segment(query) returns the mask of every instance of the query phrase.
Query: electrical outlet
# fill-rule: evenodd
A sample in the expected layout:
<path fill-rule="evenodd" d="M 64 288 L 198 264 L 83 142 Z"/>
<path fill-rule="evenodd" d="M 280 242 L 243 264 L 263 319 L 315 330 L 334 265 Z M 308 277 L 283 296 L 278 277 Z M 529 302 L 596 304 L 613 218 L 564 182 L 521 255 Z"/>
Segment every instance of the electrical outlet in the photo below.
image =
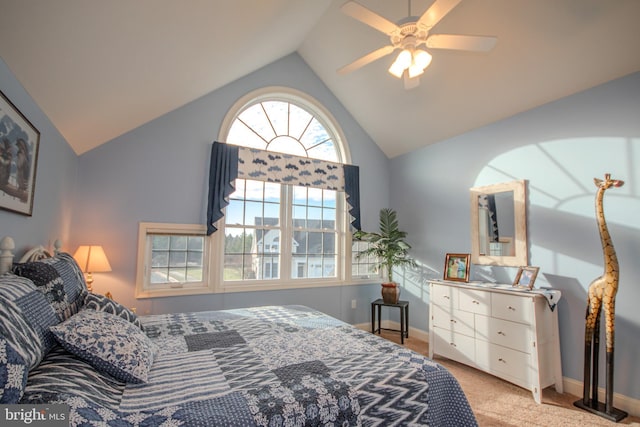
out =
<path fill-rule="evenodd" d="M 357 301 L 356 299 L 352 299 L 351 303 L 351 307 L 352 309 L 356 309 L 357 305 Z"/>

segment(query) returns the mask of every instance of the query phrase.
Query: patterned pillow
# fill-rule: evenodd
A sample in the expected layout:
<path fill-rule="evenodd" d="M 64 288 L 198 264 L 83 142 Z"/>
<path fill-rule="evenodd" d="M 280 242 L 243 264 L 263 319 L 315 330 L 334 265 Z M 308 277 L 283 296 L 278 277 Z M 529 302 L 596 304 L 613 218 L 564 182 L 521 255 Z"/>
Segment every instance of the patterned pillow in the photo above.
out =
<path fill-rule="evenodd" d="M 58 324 L 59 320 L 55 312 L 43 294 L 39 292 L 31 280 L 10 273 L 6 273 L 0 276 L 0 333 L 19 355 L 23 358 L 24 362 L 29 369 L 36 367 L 47 353 L 55 344 L 55 340 L 48 327 Z"/>
<path fill-rule="evenodd" d="M 60 253 L 52 257 L 26 263 L 15 264 L 12 271 L 16 274 L 31 279 L 47 297 L 50 302 L 54 307 L 61 321 L 65 320 L 79 311 L 82 306 L 87 289 L 83 274 L 73 257 L 66 253 Z"/>
<path fill-rule="evenodd" d="M 154 358 L 159 349 L 150 340 L 138 327 L 118 316 L 101 311 L 87 310 L 82 310 L 59 325 L 50 328 L 55 337 L 66 350 L 87 361 L 98 370 L 106 373 L 122 381 L 130 383 L 142 383 L 147 381 L 148 373 Z"/>
<path fill-rule="evenodd" d="M 90 293 L 88 293 L 85 298 L 83 309 L 90 309 L 98 311 L 102 311 L 116 315 L 130 322 L 138 327 L 142 330 L 144 330 L 143 326 L 135 313 L 134 313 L 124 306 L 111 299 L 107 298 L 106 296 Z"/>
<path fill-rule="evenodd" d="M 54 309 L 60 320 L 64 320 L 64 313 L 69 307 L 69 302 L 64 287 L 64 283 L 57 270 L 51 265 L 39 262 L 28 262 L 30 263 L 17 264 L 14 268 L 14 273 L 18 275 L 29 279 L 37 286 L 39 291 L 43 293 Z"/>
<path fill-rule="evenodd" d="M 28 370 L 23 359 L 13 348 L 4 337 L 0 337 L 0 404 L 14 404 L 18 402 L 23 395 L 25 385 L 27 380 Z"/>

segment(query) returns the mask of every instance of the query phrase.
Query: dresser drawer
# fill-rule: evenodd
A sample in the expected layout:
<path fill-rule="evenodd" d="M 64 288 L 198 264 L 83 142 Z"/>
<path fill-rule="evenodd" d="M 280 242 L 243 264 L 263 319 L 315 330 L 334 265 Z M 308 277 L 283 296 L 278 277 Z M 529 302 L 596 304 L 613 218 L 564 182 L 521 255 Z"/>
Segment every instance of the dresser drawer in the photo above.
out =
<path fill-rule="evenodd" d="M 531 327 L 528 325 L 485 316 L 476 315 L 475 321 L 476 333 L 476 338 L 484 341 L 520 351 L 526 353 L 531 353 L 533 350 L 533 340 Z"/>
<path fill-rule="evenodd" d="M 434 326 L 445 330 L 449 330 L 458 333 L 472 337 L 474 336 L 474 314 L 457 310 L 453 311 L 446 308 L 434 305 L 433 307 L 432 320 Z"/>
<path fill-rule="evenodd" d="M 532 311 L 533 313 L 533 302 L 531 297 L 527 297 L 498 293 L 493 293 L 491 296 L 491 315 L 498 318 L 523 323 L 531 323 L 533 320 Z"/>
<path fill-rule="evenodd" d="M 451 308 L 449 309 L 457 308 L 458 304 L 457 299 L 458 293 L 458 289 L 450 286 L 442 285 L 432 284 L 430 298 L 433 304 L 444 307 Z"/>
<path fill-rule="evenodd" d="M 528 354 L 483 341 L 476 340 L 476 362 L 479 367 L 513 382 L 524 384 L 531 384 L 530 372 L 531 358 Z"/>
<path fill-rule="evenodd" d="M 437 354 L 459 362 L 473 366 L 475 361 L 475 339 L 471 337 L 453 332 L 449 330 L 433 327 L 433 334 L 434 342 L 428 344 L 433 346 L 433 352 Z"/>
<path fill-rule="evenodd" d="M 470 312 L 485 315 L 491 315 L 491 294 L 483 290 L 478 290 L 468 289 L 459 289 L 458 297 L 459 309 Z"/>

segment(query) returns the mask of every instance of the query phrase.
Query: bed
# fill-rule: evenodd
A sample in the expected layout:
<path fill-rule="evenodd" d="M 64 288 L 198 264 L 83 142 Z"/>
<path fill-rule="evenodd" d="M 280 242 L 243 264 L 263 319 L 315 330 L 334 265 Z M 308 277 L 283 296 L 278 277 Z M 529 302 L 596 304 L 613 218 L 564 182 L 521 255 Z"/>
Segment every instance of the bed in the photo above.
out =
<path fill-rule="evenodd" d="M 82 273 L 70 255 L 56 250 L 51 255 L 36 251 L 18 262 L 13 262 L 13 242 L 4 238 L 0 246 L 0 404 L 65 405 L 71 425 L 108 426 L 178 426 L 301 426 L 305 425 L 380 426 L 408 425 L 473 426 L 477 424 L 468 402 L 457 381 L 445 368 L 421 355 L 306 306 L 268 306 L 216 311 L 139 316 L 111 299 L 87 291 Z"/>

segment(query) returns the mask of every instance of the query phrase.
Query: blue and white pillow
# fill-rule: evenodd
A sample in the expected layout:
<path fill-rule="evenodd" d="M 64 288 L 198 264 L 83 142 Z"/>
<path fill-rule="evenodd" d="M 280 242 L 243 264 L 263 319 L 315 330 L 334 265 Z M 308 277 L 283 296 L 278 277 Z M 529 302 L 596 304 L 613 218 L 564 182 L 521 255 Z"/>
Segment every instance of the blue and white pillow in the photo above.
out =
<path fill-rule="evenodd" d="M 23 395 L 28 375 L 28 370 L 23 358 L 17 353 L 6 339 L 0 336 L 0 404 L 14 404 L 18 402 Z"/>
<path fill-rule="evenodd" d="M 46 295 L 62 322 L 74 314 L 78 312 L 84 302 L 84 297 L 87 292 L 87 287 L 81 270 L 72 256 L 66 253 L 59 253 L 52 257 L 25 263 L 18 263 L 13 266 L 13 273 L 31 279 L 41 292 Z"/>
<path fill-rule="evenodd" d="M 69 307 L 69 301 L 64 288 L 64 283 L 57 270 L 51 265 L 40 262 L 27 262 L 29 263 L 16 264 L 13 271 L 17 275 L 28 278 L 35 284 L 39 291 L 43 293 L 56 312 L 60 320 L 64 320 L 64 313 Z"/>
<path fill-rule="evenodd" d="M 39 292 L 31 280 L 10 273 L 6 273 L 0 276 L 0 334 L 23 359 L 28 369 L 35 368 L 55 344 L 55 339 L 48 327 L 59 324 L 59 319 L 54 310 L 47 300 L 43 293 Z"/>
<path fill-rule="evenodd" d="M 88 293 L 85 298 L 83 309 L 88 309 L 105 312 L 116 315 L 130 322 L 143 330 L 143 326 L 135 313 L 134 313 L 126 307 L 111 299 L 105 296 L 91 293 Z"/>
<path fill-rule="evenodd" d="M 101 311 L 87 310 L 82 310 L 59 325 L 50 328 L 58 342 L 68 351 L 88 362 L 95 368 L 127 383 L 143 383 L 147 381 L 149 370 L 158 351 L 158 347 L 147 337 L 141 329 L 121 317 Z"/>

